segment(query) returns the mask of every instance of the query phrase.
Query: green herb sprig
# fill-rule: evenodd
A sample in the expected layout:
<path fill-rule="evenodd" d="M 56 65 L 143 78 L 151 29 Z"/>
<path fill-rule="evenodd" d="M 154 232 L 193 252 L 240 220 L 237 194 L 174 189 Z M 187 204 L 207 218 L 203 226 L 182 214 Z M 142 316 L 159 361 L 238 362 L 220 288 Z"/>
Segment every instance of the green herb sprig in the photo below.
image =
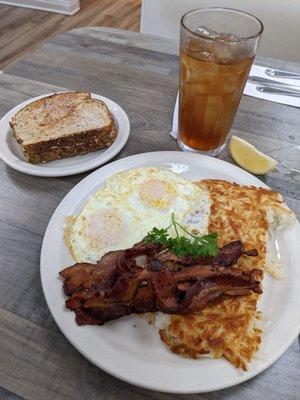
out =
<path fill-rule="evenodd" d="M 189 232 L 175 220 L 174 212 L 172 214 L 172 222 L 166 229 L 159 229 L 155 227 L 151 230 L 143 240 L 144 242 L 161 244 L 162 246 L 167 248 L 176 255 L 179 256 L 191 255 L 195 258 L 200 257 L 217 256 L 219 249 L 217 241 L 217 233 L 213 233 L 203 236 L 196 236 Z M 173 226 L 176 234 L 175 238 L 170 237 L 168 230 Z M 180 228 L 191 237 L 191 239 L 184 236 L 180 236 L 179 232 Z"/>

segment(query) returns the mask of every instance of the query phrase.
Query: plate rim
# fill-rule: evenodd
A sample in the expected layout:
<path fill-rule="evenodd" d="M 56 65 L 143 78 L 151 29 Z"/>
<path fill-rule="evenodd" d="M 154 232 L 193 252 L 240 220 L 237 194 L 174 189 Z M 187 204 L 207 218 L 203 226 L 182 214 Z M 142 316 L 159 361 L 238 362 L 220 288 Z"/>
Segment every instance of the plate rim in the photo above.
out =
<path fill-rule="evenodd" d="M 50 219 L 45 232 L 41 248 L 40 265 L 40 272 L 42 287 L 45 299 L 50 312 L 56 323 L 63 334 L 76 350 L 96 366 L 111 375 L 123 381 L 149 390 L 158 391 L 165 393 L 182 394 L 205 393 L 235 386 L 248 380 L 256 376 L 271 366 L 275 361 L 279 359 L 290 346 L 300 333 L 300 320 L 290 336 L 288 341 L 270 358 L 254 371 L 248 371 L 247 375 L 241 376 L 227 383 L 221 384 L 216 384 L 213 388 L 203 389 L 188 388 L 184 389 L 154 387 L 150 384 L 137 382 L 135 379 L 128 376 L 125 377 L 123 373 L 111 369 L 104 366 L 94 357 L 88 354 L 78 346 L 65 328 L 61 326 L 59 319 L 54 314 L 52 305 L 48 299 L 46 293 L 46 283 L 44 280 L 43 268 L 42 266 L 46 243 L 51 227 L 51 223 L 58 214 L 63 205 L 73 193 L 77 191 L 81 185 L 87 184 L 90 181 L 102 170 L 109 170 L 112 164 L 117 165 L 121 165 L 127 161 L 147 155 L 147 158 L 157 155 L 190 154 L 178 151 L 155 151 L 157 152 L 141 153 L 122 158 L 100 168 L 93 172 L 83 179 L 72 188 L 61 201 L 53 213 Z M 270 189 L 266 184 L 253 175 L 226 161 L 204 155 L 192 153 L 192 157 L 197 157 L 204 160 L 213 160 L 218 164 L 235 169 L 242 173 L 246 177 L 248 177 L 257 182 L 257 186 Z M 139 168 L 136 166 L 130 166 L 129 168 Z"/>
<path fill-rule="evenodd" d="M 9 134 L 8 130 L 4 134 L 0 135 L 0 144 L 4 145 L 0 147 L 0 158 L 8 166 L 13 169 L 31 176 L 50 177 L 57 177 L 70 176 L 88 171 L 99 167 L 117 155 L 124 147 L 128 140 L 130 132 L 130 122 L 127 114 L 123 108 L 116 102 L 104 96 L 90 92 L 92 97 L 103 101 L 107 104 L 109 110 L 113 115 L 117 123 L 118 121 L 117 113 L 121 115 L 119 116 L 124 119 L 124 127 L 122 127 L 122 136 L 119 135 L 119 131 L 116 139 L 110 147 L 106 148 L 103 154 L 95 157 L 88 161 L 86 161 L 75 166 L 57 167 L 43 168 L 43 163 L 35 165 L 36 164 L 31 164 L 18 158 L 21 162 L 16 164 L 10 157 L 11 154 L 15 157 L 9 148 L 6 144 L 6 140 Z M 27 105 L 37 100 L 50 96 L 54 94 L 74 92 L 79 92 L 72 90 L 63 90 L 48 93 L 30 98 L 18 104 L 4 114 L 0 120 L 0 129 L 3 124 L 10 121 L 13 116 L 21 109 Z M 109 152 L 111 148 L 118 139 L 119 138 L 120 142 L 113 151 Z M 83 157 L 87 154 L 91 154 L 103 150 L 102 149 L 84 154 Z M 114 106 L 118 111 L 113 110 Z M 68 157 L 67 159 L 72 159 L 72 157 Z M 106 151 L 108 154 L 104 155 Z"/>

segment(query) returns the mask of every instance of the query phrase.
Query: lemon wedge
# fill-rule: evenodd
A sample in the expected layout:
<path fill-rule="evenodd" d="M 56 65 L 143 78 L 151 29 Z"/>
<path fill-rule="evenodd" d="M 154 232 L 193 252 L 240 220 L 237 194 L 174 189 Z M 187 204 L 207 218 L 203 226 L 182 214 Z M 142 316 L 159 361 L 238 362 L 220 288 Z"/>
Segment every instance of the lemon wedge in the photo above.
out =
<path fill-rule="evenodd" d="M 277 166 L 278 162 L 267 155 L 259 151 L 257 148 L 246 141 L 238 137 L 233 135 L 229 145 L 229 151 L 231 156 L 236 163 L 244 169 L 254 174 L 262 175 L 267 173 L 273 170 Z"/>

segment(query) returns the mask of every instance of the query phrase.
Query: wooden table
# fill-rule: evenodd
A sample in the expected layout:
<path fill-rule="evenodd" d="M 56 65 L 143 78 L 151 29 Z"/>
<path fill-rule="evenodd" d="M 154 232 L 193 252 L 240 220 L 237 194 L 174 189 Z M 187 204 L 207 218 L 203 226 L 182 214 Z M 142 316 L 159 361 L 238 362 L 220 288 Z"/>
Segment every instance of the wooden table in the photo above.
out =
<path fill-rule="evenodd" d="M 173 395 L 151 392 L 120 381 L 101 371 L 81 356 L 68 342 L 60 332 L 49 313 L 42 291 L 39 273 L 39 259 L 41 242 L 50 217 L 61 200 L 72 187 L 87 174 L 61 178 L 43 178 L 28 176 L 13 170 L 0 162 L 0 385 L 0 398 L 13 400 L 22 398 L 31 400 L 102 399 L 186 399 L 190 400 L 211 399 L 264 399 L 268 397 L 275 399 L 295 400 L 300 399 L 300 363 L 299 342 L 295 341 L 285 354 L 269 369 L 252 380 L 233 388 L 203 395 Z M 173 108 L 178 85 L 178 50 L 175 42 L 130 32 L 100 28 L 85 28 L 68 32 L 53 38 L 34 53 L 26 56 L 0 74 L 0 116 L 17 104 L 31 97 L 61 89 L 87 90 L 106 96 L 119 103 L 129 115 L 131 126 L 131 136 L 126 146 L 116 158 L 143 152 L 163 150 L 178 150 L 177 144 L 169 135 Z M 300 109 L 243 96 L 234 124 L 237 134 L 266 151 L 289 144 L 300 144 Z M 299 217 L 300 213 L 300 184 L 296 177 L 283 175 L 275 171 L 262 179 L 267 185 L 283 193 L 287 202 Z M 300 65 L 264 59 L 263 64 L 300 72 Z M 233 162 L 225 150 L 220 158 Z"/>

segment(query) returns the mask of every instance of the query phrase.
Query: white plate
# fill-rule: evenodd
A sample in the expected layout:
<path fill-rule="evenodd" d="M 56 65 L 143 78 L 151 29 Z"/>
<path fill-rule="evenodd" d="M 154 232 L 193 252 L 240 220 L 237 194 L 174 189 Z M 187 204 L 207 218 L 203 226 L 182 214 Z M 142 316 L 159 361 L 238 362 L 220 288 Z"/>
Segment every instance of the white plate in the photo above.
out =
<path fill-rule="evenodd" d="M 207 178 L 218 178 L 236 182 L 242 184 L 266 187 L 261 181 L 239 168 L 220 160 L 201 155 L 178 152 L 155 152 L 136 155 L 116 161 L 95 171 L 73 188 L 60 204 L 50 220 L 43 242 L 41 254 L 41 277 L 43 289 L 51 314 L 66 337 L 83 355 L 100 368 L 125 381 L 150 389 L 167 392 L 182 393 L 204 392 L 228 387 L 244 381 L 258 374 L 269 366 L 289 347 L 300 331 L 299 311 L 300 307 L 299 287 L 300 283 L 300 255 L 298 250 L 300 235 L 299 225 L 279 235 L 274 239 L 288 279 L 278 280 L 266 277 L 264 281 L 264 293 L 259 308 L 263 311 L 265 318 L 273 322 L 264 332 L 261 348 L 249 371 L 241 372 L 224 359 L 205 359 L 195 360 L 182 358 L 171 353 L 162 343 L 156 330 L 139 317 L 133 316 L 123 318 L 100 327 L 96 326 L 76 326 L 74 313 L 65 309 L 64 302 L 65 298 L 58 272 L 73 262 L 64 244 L 62 227 L 66 216 L 78 213 L 91 195 L 104 185 L 106 179 L 119 171 L 144 166 L 164 166 L 173 170 L 192 180 Z"/>
<path fill-rule="evenodd" d="M 28 104 L 41 98 L 49 96 L 55 93 L 50 93 L 30 99 L 18 105 L 4 115 L 0 122 L 0 158 L 9 166 L 21 172 L 32 175 L 48 177 L 53 177 L 73 175 L 87 171 L 97 167 L 108 161 L 121 151 L 127 141 L 129 136 L 130 126 L 129 120 L 126 113 L 118 104 L 107 98 L 96 94 L 92 94 L 92 98 L 98 99 L 104 101 L 114 117 L 118 130 L 117 138 L 112 145 L 108 148 L 85 154 L 53 161 L 47 163 L 35 164 L 31 164 L 26 161 L 19 146 L 12 133 L 9 123 L 12 117 L 21 109 Z"/>

